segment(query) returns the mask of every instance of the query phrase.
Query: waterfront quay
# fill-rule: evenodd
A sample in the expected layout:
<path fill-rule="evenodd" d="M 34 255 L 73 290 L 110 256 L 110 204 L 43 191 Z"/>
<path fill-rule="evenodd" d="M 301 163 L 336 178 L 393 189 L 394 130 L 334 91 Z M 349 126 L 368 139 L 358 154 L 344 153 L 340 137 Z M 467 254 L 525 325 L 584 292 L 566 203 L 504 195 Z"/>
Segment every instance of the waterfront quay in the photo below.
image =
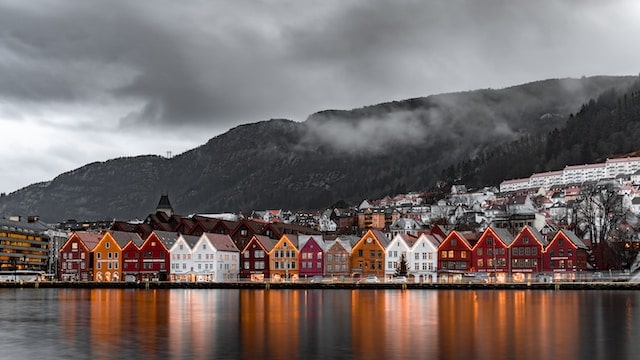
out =
<path fill-rule="evenodd" d="M 89 289 L 93 288 L 100 289 L 143 289 L 147 290 L 158 289 L 243 289 L 266 290 L 282 290 L 293 289 L 297 290 L 312 289 L 381 290 L 640 290 L 640 282 L 541 282 L 519 283 L 383 283 L 354 283 L 350 282 L 322 283 L 296 282 L 163 282 L 156 281 L 140 282 L 75 282 L 42 281 L 38 282 L 0 282 L 0 288 L 68 288 Z"/>

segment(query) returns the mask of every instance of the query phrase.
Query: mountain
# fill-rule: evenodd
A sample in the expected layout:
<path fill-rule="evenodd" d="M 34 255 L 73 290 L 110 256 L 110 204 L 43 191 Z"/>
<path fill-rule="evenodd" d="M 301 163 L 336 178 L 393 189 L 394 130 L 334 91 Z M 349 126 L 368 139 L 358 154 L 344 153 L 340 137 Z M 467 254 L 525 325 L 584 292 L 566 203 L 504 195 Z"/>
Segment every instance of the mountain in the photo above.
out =
<path fill-rule="evenodd" d="M 161 194 L 168 193 L 178 213 L 235 211 L 271 208 L 322 208 L 340 200 L 358 202 L 365 198 L 376 198 L 407 191 L 428 189 L 441 179 L 443 170 L 486 153 L 497 146 L 546 134 L 556 129 L 561 129 L 582 106 L 606 91 L 624 92 L 637 77 L 612 77 L 600 76 L 577 79 L 552 79 L 497 90 L 487 89 L 438 95 L 385 103 L 352 110 L 329 110 L 315 113 L 302 123 L 277 119 L 238 126 L 198 147 L 174 157 L 142 156 L 92 163 L 58 176 L 51 181 L 31 185 L 0 198 L 0 215 L 39 215 L 44 221 L 143 217 L 154 209 Z"/>

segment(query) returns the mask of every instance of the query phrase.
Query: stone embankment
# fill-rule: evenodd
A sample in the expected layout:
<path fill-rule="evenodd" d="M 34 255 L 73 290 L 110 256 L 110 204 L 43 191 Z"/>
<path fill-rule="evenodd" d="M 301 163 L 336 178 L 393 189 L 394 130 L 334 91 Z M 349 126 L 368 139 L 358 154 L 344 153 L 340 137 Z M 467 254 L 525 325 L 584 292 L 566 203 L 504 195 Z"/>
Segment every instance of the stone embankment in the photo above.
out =
<path fill-rule="evenodd" d="M 143 289 L 147 290 L 156 289 L 243 289 L 266 290 L 295 289 L 299 290 L 310 289 L 345 289 L 350 290 L 367 289 L 390 290 L 394 289 L 405 290 L 640 290 L 640 282 L 549 282 L 515 283 L 380 283 L 338 283 L 281 282 L 277 283 L 261 282 L 222 282 L 218 283 L 208 282 L 180 283 L 172 282 L 44 282 L 6 282 L 0 283 L 0 288 L 55 288 L 78 289 Z"/>

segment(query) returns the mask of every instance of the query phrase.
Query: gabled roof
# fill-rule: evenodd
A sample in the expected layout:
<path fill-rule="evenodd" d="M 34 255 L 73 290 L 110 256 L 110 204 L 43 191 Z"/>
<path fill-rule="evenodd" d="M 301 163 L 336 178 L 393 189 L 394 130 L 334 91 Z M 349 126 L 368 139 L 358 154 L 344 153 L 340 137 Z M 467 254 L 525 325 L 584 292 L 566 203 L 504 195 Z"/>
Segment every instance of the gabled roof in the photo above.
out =
<path fill-rule="evenodd" d="M 398 234 L 388 243 L 391 244 L 396 237 L 405 243 L 408 248 L 412 248 L 417 241 L 418 237 L 408 234 Z"/>
<path fill-rule="evenodd" d="M 166 249 L 170 249 L 175 243 L 178 239 L 179 238 L 179 234 L 175 232 L 169 232 L 157 230 L 153 232 L 163 244 L 164 245 Z"/>
<path fill-rule="evenodd" d="M 68 238 L 70 239 L 75 235 L 79 238 L 89 251 L 92 251 L 99 242 L 102 236 L 100 233 L 84 231 L 79 231 L 74 233 Z"/>
<path fill-rule="evenodd" d="M 207 238 L 214 248 L 219 251 L 236 252 L 240 252 L 236 246 L 233 242 L 229 235 L 218 234 L 210 233 L 204 233 L 202 236 Z"/>
<path fill-rule="evenodd" d="M 277 241 L 273 239 L 266 236 L 260 235 L 253 235 L 252 239 L 250 240 L 242 251 L 243 252 L 247 250 L 247 249 L 253 241 L 254 240 L 260 244 L 260 245 L 267 253 L 271 251 L 275 245 L 276 245 Z"/>
<path fill-rule="evenodd" d="M 519 237 L 519 236 L 525 232 L 527 232 L 532 235 L 535 241 L 536 241 L 544 247 L 545 247 L 549 244 L 548 243 L 541 233 L 533 227 L 528 225 L 527 225 L 522 228 L 522 229 L 516 236 L 514 239 Z"/>
<path fill-rule="evenodd" d="M 561 229 L 552 240 L 552 241 L 561 234 L 570 241 L 578 248 L 588 250 L 589 248 L 585 245 L 583 241 L 576 236 L 572 231 L 565 229 Z"/>
<path fill-rule="evenodd" d="M 137 233 L 124 232 L 120 231 L 109 230 L 108 232 L 114 239 L 121 249 L 125 247 L 129 242 L 133 242 L 136 246 L 140 247 L 144 241 Z"/>
<path fill-rule="evenodd" d="M 182 234 L 179 236 L 181 236 L 190 248 L 190 249 L 194 249 L 194 247 L 197 243 L 199 241 L 199 237 L 198 236 L 186 235 Z"/>
<path fill-rule="evenodd" d="M 325 248 L 325 243 L 323 239 L 322 235 L 298 235 L 298 245 L 300 250 L 311 240 L 312 240 L 324 250 Z"/>
<path fill-rule="evenodd" d="M 447 235 L 447 236 L 439 245 L 439 247 L 444 245 L 450 242 L 450 239 L 455 238 L 461 241 L 467 246 L 469 250 L 471 250 L 475 244 L 477 240 L 477 234 L 475 233 L 462 233 L 458 231 L 454 230 Z M 469 238 L 470 238 L 474 239 L 473 244 L 469 242 Z"/>
<path fill-rule="evenodd" d="M 378 230 L 369 230 L 381 244 L 383 248 L 387 248 L 391 240 L 387 238 L 387 236 L 382 231 Z"/>
<path fill-rule="evenodd" d="M 500 239 L 507 247 L 511 245 L 514 241 L 514 237 L 507 229 L 503 228 L 496 228 L 491 226 L 487 229 L 491 229 Z"/>
<path fill-rule="evenodd" d="M 421 239 L 422 239 L 426 242 L 431 244 L 435 250 L 436 249 L 437 249 L 441 242 L 439 238 L 440 238 L 440 235 L 435 235 L 427 233 L 422 233 L 416 240 L 414 244 L 413 245 L 414 249 L 419 244 Z"/>
<path fill-rule="evenodd" d="M 282 239 L 286 237 L 298 250 L 300 249 L 298 241 L 298 236 L 294 234 L 283 234 L 278 242 L 281 241 L 282 241 Z"/>

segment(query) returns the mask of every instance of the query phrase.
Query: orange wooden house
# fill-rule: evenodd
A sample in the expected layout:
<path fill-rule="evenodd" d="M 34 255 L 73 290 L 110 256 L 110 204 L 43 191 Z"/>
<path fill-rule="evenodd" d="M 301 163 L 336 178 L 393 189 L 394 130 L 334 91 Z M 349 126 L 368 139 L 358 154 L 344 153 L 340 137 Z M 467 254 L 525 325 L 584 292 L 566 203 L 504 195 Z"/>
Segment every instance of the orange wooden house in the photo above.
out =
<path fill-rule="evenodd" d="M 385 262 L 385 251 L 390 241 L 382 231 L 370 229 L 362 236 L 352 248 L 350 262 L 351 276 L 355 278 L 371 276 L 376 276 L 380 279 L 384 279 L 385 270 L 384 266 Z"/>
<path fill-rule="evenodd" d="M 93 264 L 94 273 L 93 280 L 101 282 L 116 281 L 120 281 L 123 279 L 122 272 L 122 252 L 125 247 L 131 243 L 139 248 L 143 242 L 142 238 L 137 233 L 133 233 L 118 231 L 106 231 L 94 249 Z"/>

